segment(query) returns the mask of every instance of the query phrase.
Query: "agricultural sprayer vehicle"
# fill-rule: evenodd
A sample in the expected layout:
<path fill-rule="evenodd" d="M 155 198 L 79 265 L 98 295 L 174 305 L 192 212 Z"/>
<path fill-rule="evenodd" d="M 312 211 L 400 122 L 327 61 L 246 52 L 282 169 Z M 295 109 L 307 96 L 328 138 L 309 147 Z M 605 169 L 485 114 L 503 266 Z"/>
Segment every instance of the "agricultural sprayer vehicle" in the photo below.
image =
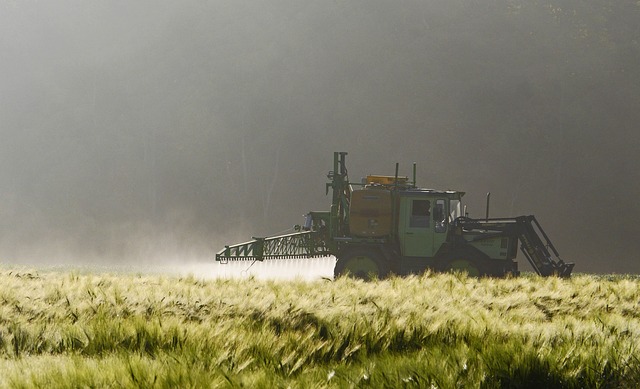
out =
<path fill-rule="evenodd" d="M 416 164 L 413 165 L 413 179 L 398 175 L 398 163 L 394 176 L 369 175 L 359 183 L 350 182 L 347 173 L 346 152 L 335 152 L 333 170 L 329 172 L 326 192 L 332 191 L 331 208 L 327 211 L 314 211 L 307 213 L 303 226 L 296 226 L 296 232 L 284 235 L 262 238 L 254 238 L 249 242 L 226 246 L 216 254 L 216 260 L 222 263 L 229 261 L 259 261 L 280 259 L 336 256 L 335 277 L 346 274 L 366 279 L 373 277 L 383 278 L 391 274 L 403 275 L 422 272 L 428 269 L 435 271 L 465 271 L 473 276 L 502 276 L 519 274 L 516 258 L 518 243 L 522 252 L 538 275 L 569 277 L 575 264 L 564 262 L 535 217 L 531 215 L 508 218 L 488 218 L 489 201 L 487 197 L 487 217 L 480 219 L 469 218 L 461 204 L 464 192 L 420 188 L 416 186 Z"/>

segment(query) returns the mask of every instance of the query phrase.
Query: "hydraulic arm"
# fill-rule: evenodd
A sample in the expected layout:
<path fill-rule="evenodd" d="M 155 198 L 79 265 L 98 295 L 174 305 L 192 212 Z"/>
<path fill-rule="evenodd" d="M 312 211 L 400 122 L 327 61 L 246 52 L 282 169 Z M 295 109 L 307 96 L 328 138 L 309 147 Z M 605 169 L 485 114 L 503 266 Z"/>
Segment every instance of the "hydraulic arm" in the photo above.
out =
<path fill-rule="evenodd" d="M 532 214 L 528 216 L 520 216 L 513 218 L 497 218 L 481 220 L 479 219 L 459 218 L 458 223 L 465 230 L 474 230 L 495 231 L 496 233 L 503 234 L 516 238 L 520 241 L 520 248 L 523 253 L 537 274 L 544 276 L 556 275 L 562 277 L 569 277 L 574 267 L 574 263 L 565 263 L 559 256 L 558 252 L 536 219 Z"/>

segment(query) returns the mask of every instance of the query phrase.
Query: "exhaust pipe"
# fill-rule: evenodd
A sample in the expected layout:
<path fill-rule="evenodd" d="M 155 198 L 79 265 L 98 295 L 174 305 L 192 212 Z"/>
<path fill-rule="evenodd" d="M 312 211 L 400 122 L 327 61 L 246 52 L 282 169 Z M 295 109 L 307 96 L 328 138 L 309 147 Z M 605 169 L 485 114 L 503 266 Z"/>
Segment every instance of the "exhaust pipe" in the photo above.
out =
<path fill-rule="evenodd" d="M 490 198 L 491 193 L 489 192 L 488 191 L 486 198 L 486 222 L 488 222 L 489 216 Z"/>

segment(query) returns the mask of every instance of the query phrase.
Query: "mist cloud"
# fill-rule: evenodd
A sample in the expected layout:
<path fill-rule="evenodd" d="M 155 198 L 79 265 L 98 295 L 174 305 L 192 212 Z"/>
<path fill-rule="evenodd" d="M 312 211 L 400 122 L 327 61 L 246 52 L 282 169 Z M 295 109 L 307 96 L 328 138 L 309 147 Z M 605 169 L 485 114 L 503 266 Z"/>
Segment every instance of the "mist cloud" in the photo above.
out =
<path fill-rule="evenodd" d="M 491 191 L 493 216 L 536 214 L 566 261 L 575 261 L 577 272 L 638 272 L 636 227 L 639 187 L 637 146 L 639 142 L 640 70 L 640 8 L 633 2 L 539 2 L 532 0 L 477 4 L 464 1 L 258 2 L 213 1 L 203 2 L 6 2 L 0 7 L 1 93 L 0 118 L 0 260 L 15 261 L 45 257 L 118 261 L 153 258 L 167 252 L 204 257 L 222 244 L 278 232 L 300 222 L 303 212 L 327 209 L 329 200 L 324 194 L 325 173 L 331 168 L 333 151 L 347 151 L 352 180 L 370 173 L 392 174 L 396 160 L 408 175 L 411 163 L 417 161 L 420 185 L 464 190 L 473 216 L 483 215 L 485 193 Z"/>

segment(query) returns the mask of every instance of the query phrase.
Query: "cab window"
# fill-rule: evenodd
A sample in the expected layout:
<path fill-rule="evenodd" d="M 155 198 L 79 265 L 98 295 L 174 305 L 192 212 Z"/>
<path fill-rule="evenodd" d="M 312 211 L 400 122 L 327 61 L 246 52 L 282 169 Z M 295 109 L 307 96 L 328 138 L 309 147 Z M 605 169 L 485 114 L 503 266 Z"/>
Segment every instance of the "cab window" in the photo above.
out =
<path fill-rule="evenodd" d="M 410 227 L 429 227 L 429 221 L 431 213 L 431 204 L 429 200 L 413 200 L 412 203 L 411 213 L 410 220 Z"/>
<path fill-rule="evenodd" d="M 445 199 L 437 199 L 433 211 L 433 217 L 435 228 L 435 232 L 446 232 L 447 228 L 446 224 L 447 216 L 445 205 Z"/>

